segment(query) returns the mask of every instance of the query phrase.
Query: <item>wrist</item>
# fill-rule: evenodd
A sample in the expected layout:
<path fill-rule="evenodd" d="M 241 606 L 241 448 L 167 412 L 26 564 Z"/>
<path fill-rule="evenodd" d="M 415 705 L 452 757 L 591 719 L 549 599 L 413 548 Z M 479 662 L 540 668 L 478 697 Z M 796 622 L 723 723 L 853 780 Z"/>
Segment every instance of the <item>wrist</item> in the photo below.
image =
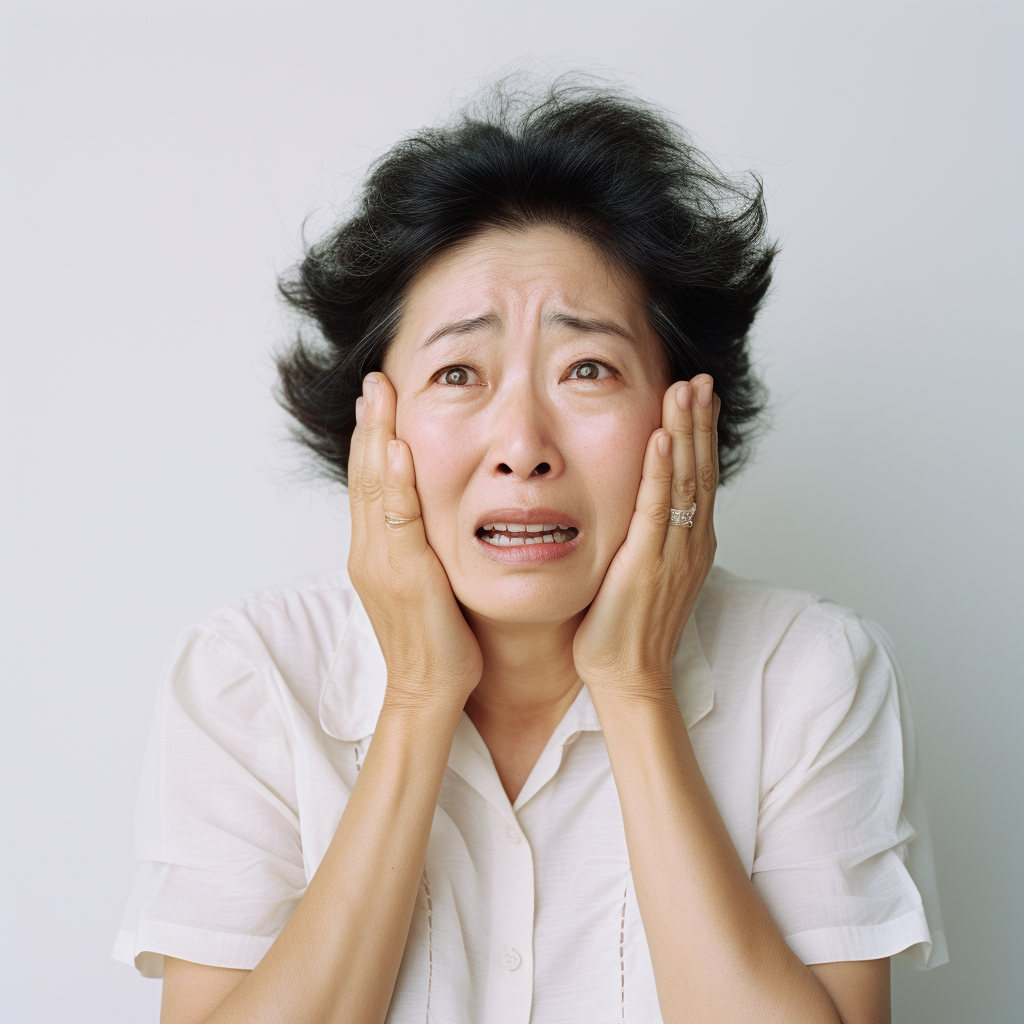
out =
<path fill-rule="evenodd" d="M 607 708 L 611 713 L 634 714 L 658 713 L 667 709 L 678 708 L 678 702 L 673 688 L 671 671 L 655 673 L 620 673 L 613 679 L 584 679 L 596 709 Z"/>
<path fill-rule="evenodd" d="M 419 706 L 386 698 L 379 714 L 364 762 L 362 775 L 366 775 L 372 764 L 385 764 L 390 783 L 401 788 L 414 779 L 415 785 L 439 783 L 450 755 L 455 732 L 461 715 L 443 714 L 436 708 Z"/>
<path fill-rule="evenodd" d="M 626 685 L 620 682 L 588 688 L 597 714 L 606 733 L 611 729 L 628 731 L 636 729 L 641 731 L 664 724 L 675 724 L 677 719 L 681 719 L 681 710 L 669 676 L 644 681 L 632 680 Z"/>
<path fill-rule="evenodd" d="M 641 695 L 631 693 L 604 695 L 604 699 L 595 699 L 594 704 L 617 779 L 623 770 L 627 773 L 638 773 L 650 781 L 652 771 L 656 775 L 669 750 L 673 761 L 681 755 L 686 766 L 695 765 L 689 733 L 674 691 L 656 693 L 651 691 Z"/>
<path fill-rule="evenodd" d="M 454 734 L 463 713 L 463 702 L 405 691 L 389 681 L 378 720 L 378 729 L 384 725 L 400 734 L 407 733 L 413 735 Z"/>

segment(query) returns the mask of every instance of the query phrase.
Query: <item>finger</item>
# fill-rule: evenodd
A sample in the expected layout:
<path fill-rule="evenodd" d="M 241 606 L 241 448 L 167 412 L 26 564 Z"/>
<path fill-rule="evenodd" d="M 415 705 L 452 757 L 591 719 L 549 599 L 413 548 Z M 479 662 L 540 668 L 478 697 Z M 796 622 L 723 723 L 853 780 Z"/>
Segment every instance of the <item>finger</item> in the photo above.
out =
<path fill-rule="evenodd" d="M 698 508 L 695 514 L 695 521 L 704 517 L 706 510 L 713 502 L 717 476 L 715 466 L 714 449 L 712 437 L 713 431 L 713 405 L 714 395 L 712 378 L 706 374 L 700 374 L 691 381 L 693 388 L 693 400 L 691 404 L 691 413 L 694 425 L 694 445 L 697 488 L 695 498 Z"/>
<path fill-rule="evenodd" d="M 393 568 L 400 570 L 410 567 L 428 549 L 415 482 L 415 472 L 411 450 L 406 442 L 392 438 L 387 445 L 388 462 L 384 486 L 384 511 L 385 533 L 389 560 Z"/>
<path fill-rule="evenodd" d="M 716 490 L 719 481 L 720 473 L 718 431 L 718 426 L 721 407 L 721 400 L 717 393 L 714 397 L 713 410 L 713 421 L 712 434 L 713 456 L 715 472 L 715 484 Z"/>
<path fill-rule="evenodd" d="M 673 470 L 671 432 L 660 427 L 651 435 L 646 448 L 641 480 L 634 512 L 627 535 L 627 542 L 637 550 L 655 557 L 660 556 L 664 544 L 669 515 L 671 486 Z"/>
<path fill-rule="evenodd" d="M 663 412 L 663 424 L 671 430 L 673 438 L 672 454 L 673 460 L 673 477 L 671 493 L 671 507 L 684 510 L 691 508 L 694 502 L 696 483 L 693 419 L 691 408 L 693 388 L 690 382 L 682 381 L 672 386 L 666 393 Z"/>
<path fill-rule="evenodd" d="M 364 413 L 365 399 L 361 396 L 356 399 L 355 407 L 356 425 L 351 437 L 347 470 L 347 483 L 349 499 L 352 535 L 351 539 L 350 550 L 361 550 L 365 534 L 362 506 L 361 489 L 362 464 L 365 445 L 365 430 L 362 423 Z"/>
<path fill-rule="evenodd" d="M 365 443 L 360 478 L 361 502 L 367 542 L 375 544 L 375 539 L 381 538 L 384 527 L 384 480 L 387 464 L 387 443 L 394 438 L 395 414 L 395 391 L 383 373 L 375 372 L 368 375 L 364 382 L 363 426 L 365 433 Z"/>

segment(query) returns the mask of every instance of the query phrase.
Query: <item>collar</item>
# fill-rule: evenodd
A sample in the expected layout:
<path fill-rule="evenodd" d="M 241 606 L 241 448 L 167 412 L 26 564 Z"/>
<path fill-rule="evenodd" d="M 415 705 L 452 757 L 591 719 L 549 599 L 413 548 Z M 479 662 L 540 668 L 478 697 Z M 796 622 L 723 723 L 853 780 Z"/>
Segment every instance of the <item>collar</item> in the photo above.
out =
<path fill-rule="evenodd" d="M 338 653 L 321 695 L 319 706 L 319 720 L 324 732 L 337 739 L 352 742 L 372 735 L 383 701 L 386 682 L 386 666 L 374 632 L 364 608 L 357 600 L 341 638 Z M 712 709 L 714 701 L 714 680 L 700 641 L 693 610 L 687 622 L 672 662 L 673 687 L 687 728 L 691 727 Z M 582 731 L 600 731 L 600 724 L 587 688 L 583 688 L 554 734 L 565 743 Z"/>

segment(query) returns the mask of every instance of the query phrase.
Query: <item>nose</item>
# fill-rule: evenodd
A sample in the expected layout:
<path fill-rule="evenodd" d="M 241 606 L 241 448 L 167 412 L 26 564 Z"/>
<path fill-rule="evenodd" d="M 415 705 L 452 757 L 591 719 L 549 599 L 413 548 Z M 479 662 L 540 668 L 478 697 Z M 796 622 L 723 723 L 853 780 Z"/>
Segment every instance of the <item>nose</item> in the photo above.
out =
<path fill-rule="evenodd" d="M 494 404 L 491 427 L 492 437 L 490 458 L 494 475 L 525 480 L 558 477 L 565 467 L 557 440 L 556 417 L 547 400 L 525 381 L 507 391 L 500 402 Z"/>

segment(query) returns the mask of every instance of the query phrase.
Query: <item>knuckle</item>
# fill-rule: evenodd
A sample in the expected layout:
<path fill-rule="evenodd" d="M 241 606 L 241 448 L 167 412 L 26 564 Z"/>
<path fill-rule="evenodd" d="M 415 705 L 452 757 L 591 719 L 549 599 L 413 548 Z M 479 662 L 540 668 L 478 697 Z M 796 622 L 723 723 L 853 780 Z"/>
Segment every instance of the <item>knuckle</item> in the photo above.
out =
<path fill-rule="evenodd" d="M 374 470 L 370 469 L 364 467 L 360 479 L 360 485 L 361 495 L 368 500 L 373 501 L 383 493 L 383 481 L 379 473 Z"/>
<path fill-rule="evenodd" d="M 668 524 L 670 515 L 669 507 L 659 504 L 648 506 L 645 510 L 645 514 L 649 521 L 656 526 L 663 526 Z"/>
<path fill-rule="evenodd" d="M 696 492 L 697 486 L 695 478 L 688 475 L 675 481 L 673 492 L 676 498 L 681 502 L 687 503 L 687 507 L 691 503 Z"/>
<path fill-rule="evenodd" d="M 716 474 L 715 467 L 709 464 L 702 467 L 699 473 L 700 487 L 706 491 L 710 491 L 714 489 L 716 480 Z"/>

